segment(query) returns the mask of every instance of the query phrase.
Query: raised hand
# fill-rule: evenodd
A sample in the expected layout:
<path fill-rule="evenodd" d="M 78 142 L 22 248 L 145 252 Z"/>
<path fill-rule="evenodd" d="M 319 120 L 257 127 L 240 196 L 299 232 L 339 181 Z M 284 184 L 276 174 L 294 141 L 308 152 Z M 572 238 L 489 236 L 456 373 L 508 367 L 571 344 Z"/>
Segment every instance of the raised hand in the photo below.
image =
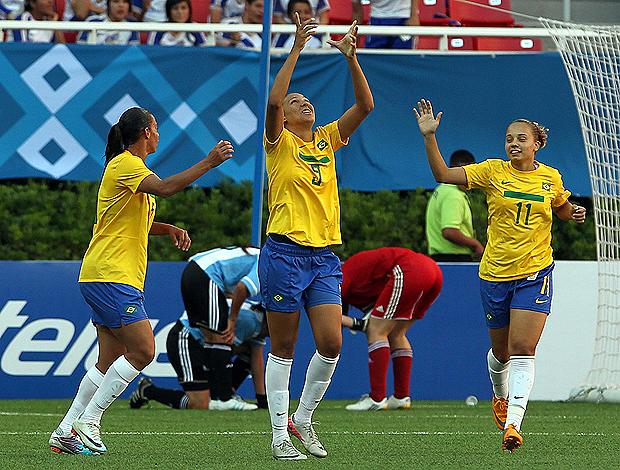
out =
<path fill-rule="evenodd" d="M 327 43 L 335 47 L 341 51 L 347 58 L 353 58 L 355 55 L 357 44 L 357 33 L 358 31 L 357 20 L 354 20 L 349 30 L 345 36 L 339 41 L 327 40 Z"/>
<path fill-rule="evenodd" d="M 296 27 L 295 39 L 293 49 L 297 48 L 300 52 L 305 46 L 309 39 L 316 33 L 317 23 L 312 23 L 316 21 L 315 18 L 310 18 L 302 23 L 300 20 L 299 14 L 295 11 L 295 21 L 297 28 Z"/>
<path fill-rule="evenodd" d="M 215 147 L 211 150 L 205 159 L 211 163 L 212 168 L 217 166 L 229 159 L 232 158 L 232 154 L 234 153 L 234 149 L 231 142 L 222 140 L 217 143 Z"/>
<path fill-rule="evenodd" d="M 431 102 L 423 99 L 417 103 L 419 109 L 413 108 L 415 114 L 417 118 L 419 127 L 421 132 L 424 136 L 434 133 L 438 127 L 442 116 L 442 112 L 439 112 L 436 117 L 434 115 Z"/>

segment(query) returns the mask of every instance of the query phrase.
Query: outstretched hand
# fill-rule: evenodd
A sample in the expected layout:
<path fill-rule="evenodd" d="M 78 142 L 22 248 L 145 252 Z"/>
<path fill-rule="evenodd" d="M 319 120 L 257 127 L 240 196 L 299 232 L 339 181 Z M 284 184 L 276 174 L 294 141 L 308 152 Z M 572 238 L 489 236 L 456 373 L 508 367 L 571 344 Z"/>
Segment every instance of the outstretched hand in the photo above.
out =
<path fill-rule="evenodd" d="M 210 163 L 213 168 L 219 165 L 232 157 L 234 150 L 232 143 L 228 141 L 220 140 L 216 145 L 209 153 L 205 159 Z"/>
<path fill-rule="evenodd" d="M 341 51 L 348 59 L 353 58 L 355 55 L 357 44 L 357 33 L 358 31 L 357 20 L 354 20 L 349 30 L 345 36 L 341 40 L 335 41 L 328 38 L 327 43 L 335 47 Z"/>
<path fill-rule="evenodd" d="M 431 102 L 423 99 L 417 103 L 419 109 L 413 108 L 415 114 L 417 118 L 419 127 L 421 132 L 424 136 L 429 135 L 434 133 L 438 127 L 441 119 L 442 112 L 439 112 L 436 117 L 434 115 Z"/>
<path fill-rule="evenodd" d="M 310 39 L 316 32 L 317 25 L 315 18 L 310 18 L 302 23 L 300 19 L 299 14 L 295 11 L 295 19 L 296 27 L 295 39 L 293 49 L 303 50 L 306 44 Z"/>

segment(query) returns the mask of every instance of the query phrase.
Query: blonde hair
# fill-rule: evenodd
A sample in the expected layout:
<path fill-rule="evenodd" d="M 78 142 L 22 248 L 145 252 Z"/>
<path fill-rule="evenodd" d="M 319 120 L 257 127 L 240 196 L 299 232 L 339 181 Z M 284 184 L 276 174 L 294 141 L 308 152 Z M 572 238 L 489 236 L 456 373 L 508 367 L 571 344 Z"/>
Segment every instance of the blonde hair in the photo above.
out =
<path fill-rule="evenodd" d="M 518 119 L 512 122 L 518 122 L 528 124 L 531 128 L 534 136 L 534 140 L 540 143 L 540 147 L 541 149 L 545 147 L 547 139 L 548 138 L 547 133 L 549 129 L 542 126 L 539 123 L 525 119 Z"/>

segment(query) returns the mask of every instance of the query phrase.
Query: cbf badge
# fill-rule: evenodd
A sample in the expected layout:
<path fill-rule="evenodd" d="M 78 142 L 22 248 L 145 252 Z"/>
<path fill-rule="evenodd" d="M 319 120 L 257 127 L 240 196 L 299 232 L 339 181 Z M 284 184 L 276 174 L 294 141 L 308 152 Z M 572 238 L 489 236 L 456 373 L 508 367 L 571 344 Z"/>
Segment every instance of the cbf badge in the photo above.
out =
<path fill-rule="evenodd" d="M 322 140 L 318 142 L 317 147 L 321 151 L 325 149 L 327 146 L 328 145 L 326 141 L 322 139 Z"/>

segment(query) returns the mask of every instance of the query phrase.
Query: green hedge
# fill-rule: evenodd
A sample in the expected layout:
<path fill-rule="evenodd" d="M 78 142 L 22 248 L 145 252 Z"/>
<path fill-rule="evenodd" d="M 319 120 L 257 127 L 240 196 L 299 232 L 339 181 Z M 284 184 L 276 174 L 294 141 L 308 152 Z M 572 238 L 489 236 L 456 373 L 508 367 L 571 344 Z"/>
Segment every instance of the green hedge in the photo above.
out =
<path fill-rule="evenodd" d="M 43 180 L 29 180 L 0 184 L 0 260 L 77 260 L 81 259 L 91 237 L 94 220 L 98 182 L 59 182 Z M 425 253 L 427 248 L 424 231 L 424 215 L 429 192 L 422 189 L 401 192 L 383 191 L 367 193 L 341 189 L 341 222 L 344 245 L 334 247 L 334 252 L 344 259 L 358 251 L 386 246 L 402 246 Z M 193 241 L 189 254 L 215 247 L 246 244 L 251 242 L 252 196 L 251 182 L 236 183 L 225 181 L 213 189 L 189 188 L 167 199 L 159 198 L 156 220 L 171 223 L 188 230 Z M 584 225 L 555 220 L 553 231 L 553 245 L 556 259 L 596 260 L 596 246 L 591 203 L 590 199 L 580 199 L 579 203 L 587 206 L 590 217 Z M 149 259 L 156 261 L 179 261 L 187 259 L 188 254 L 175 249 L 168 237 L 150 237 Z M 479 240 L 485 243 L 487 211 L 483 193 L 472 190 L 470 197 L 474 214 L 474 223 Z M 263 218 L 263 233 L 267 218 L 266 197 Z"/>

